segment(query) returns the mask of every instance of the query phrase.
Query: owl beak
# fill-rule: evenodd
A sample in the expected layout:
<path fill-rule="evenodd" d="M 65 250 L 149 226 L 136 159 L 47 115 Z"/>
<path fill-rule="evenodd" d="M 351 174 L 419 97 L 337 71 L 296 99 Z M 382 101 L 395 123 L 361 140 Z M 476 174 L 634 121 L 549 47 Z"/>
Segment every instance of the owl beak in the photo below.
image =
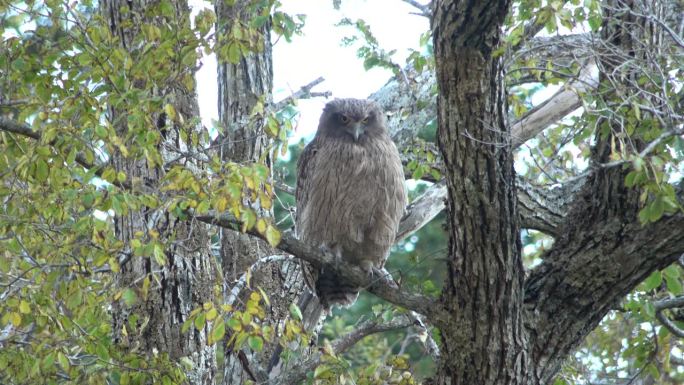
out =
<path fill-rule="evenodd" d="M 354 139 L 354 141 L 358 141 L 361 135 L 363 135 L 365 131 L 363 126 L 361 124 L 357 123 L 353 125 L 352 131 L 352 135 Z"/>

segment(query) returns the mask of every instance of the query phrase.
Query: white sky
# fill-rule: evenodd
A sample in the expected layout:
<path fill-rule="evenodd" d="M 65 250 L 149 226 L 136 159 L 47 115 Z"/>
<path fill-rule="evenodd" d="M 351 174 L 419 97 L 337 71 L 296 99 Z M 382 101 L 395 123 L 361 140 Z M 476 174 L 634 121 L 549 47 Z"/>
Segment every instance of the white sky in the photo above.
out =
<path fill-rule="evenodd" d="M 365 98 L 385 84 L 392 74 L 389 70 L 380 69 L 364 70 L 362 60 L 356 57 L 356 47 L 342 47 L 341 38 L 354 35 L 353 27 L 335 27 L 342 18 L 347 17 L 353 21 L 362 18 L 369 24 L 374 35 L 385 50 L 396 49 L 395 62 L 403 64 L 409 48 L 419 49 L 419 35 L 429 28 L 428 18 L 410 14 L 416 10 L 401 0 L 343 0 L 339 11 L 333 9 L 332 0 L 282 0 L 284 11 L 291 14 L 307 14 L 302 36 L 294 36 L 289 44 L 283 37 L 277 41 L 273 49 L 274 93 L 275 101 L 283 99 L 303 86 L 321 76 L 325 78 L 324 82 L 315 87 L 313 91 L 331 91 L 334 97 L 348 97 Z M 214 58 L 206 57 L 197 76 L 199 100 L 204 125 L 210 127 L 212 119 L 218 120 L 217 106 L 216 63 Z M 320 113 L 327 100 L 323 98 L 299 101 L 300 119 L 293 139 L 314 134 Z M 209 4 L 200 0 L 194 0 L 190 4 Z"/>

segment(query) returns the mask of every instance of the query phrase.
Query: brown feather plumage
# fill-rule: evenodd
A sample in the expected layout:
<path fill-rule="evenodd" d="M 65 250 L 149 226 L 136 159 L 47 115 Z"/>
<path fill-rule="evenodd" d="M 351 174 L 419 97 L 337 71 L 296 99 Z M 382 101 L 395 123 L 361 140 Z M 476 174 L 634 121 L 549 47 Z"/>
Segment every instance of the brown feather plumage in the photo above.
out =
<path fill-rule="evenodd" d="M 342 263 L 349 263 L 361 267 L 370 273 L 372 268 L 381 268 L 386 261 L 407 202 L 403 170 L 397 149 L 390 137 L 386 127 L 384 115 L 373 101 L 353 99 L 338 99 L 328 103 L 321 116 L 318 129 L 313 141 L 306 146 L 298 162 L 298 176 L 296 192 L 297 208 L 296 227 L 299 238 L 304 241 L 328 249 L 337 255 Z M 328 307 L 333 304 L 352 304 L 360 289 L 346 283 L 330 271 L 310 269 L 308 283 L 315 292 L 323 306 Z"/>

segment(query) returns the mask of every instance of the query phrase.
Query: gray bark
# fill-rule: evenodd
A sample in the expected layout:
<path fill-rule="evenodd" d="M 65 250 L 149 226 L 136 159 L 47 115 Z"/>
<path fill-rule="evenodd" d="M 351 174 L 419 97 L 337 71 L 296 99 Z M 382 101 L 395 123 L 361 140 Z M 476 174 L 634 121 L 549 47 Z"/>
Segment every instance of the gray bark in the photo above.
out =
<path fill-rule="evenodd" d="M 261 100 L 267 107 L 272 101 L 272 50 L 270 38 L 271 26 L 269 21 L 259 31 L 262 38 L 260 49 L 241 57 L 237 64 L 218 61 L 219 119 L 225 131 L 217 140 L 221 150 L 221 159 L 225 162 L 247 163 L 263 161 L 270 167 L 271 161 L 268 152 L 270 143 L 263 129 L 263 120 L 248 118 L 256 103 Z M 289 305 L 297 299 L 304 286 L 298 262 L 284 261 L 264 265 L 255 272 L 251 287 L 260 287 L 269 295 L 270 305 L 264 325 L 271 325 L 276 330 L 289 313 Z M 221 260 L 227 287 L 231 287 L 246 270 L 260 258 L 276 253 L 265 241 L 237 231 L 225 230 L 221 234 Z M 246 347 L 242 352 L 226 351 L 223 369 L 223 384 L 238 384 L 248 380 L 266 380 L 268 364 L 278 345 L 277 337 L 275 341 L 266 341 L 264 349 L 261 353 L 249 351 Z M 246 0 L 238 0 L 232 6 L 222 1 L 216 2 L 217 26 L 218 31 L 230 30 L 233 22 L 249 23 L 254 15 L 253 2 Z M 272 212 L 255 206 L 259 216 L 272 216 Z M 240 355 L 245 355 L 246 359 L 240 360 Z"/>
<path fill-rule="evenodd" d="M 509 9 L 509 1 L 435 2 L 432 26 L 440 94 L 438 100 L 438 139 L 444 162 L 448 194 L 447 219 L 449 246 L 447 264 L 448 274 L 442 294 L 442 306 L 450 315 L 446 322 L 436 321 L 442 335 L 442 357 L 436 377 L 436 383 L 463 384 L 520 384 L 528 382 L 527 332 L 523 326 L 523 273 L 512 154 L 507 138 L 506 105 L 501 60 L 491 56 L 499 42 L 501 25 Z"/>
<path fill-rule="evenodd" d="M 174 361 L 184 356 L 193 363 L 192 369 L 186 372 L 188 382 L 194 384 L 213 384 L 216 370 L 215 348 L 208 345 L 206 337 L 208 330 L 197 331 L 193 329 L 186 333 L 181 333 L 181 326 L 190 312 L 205 302 L 212 301 L 213 286 L 216 273 L 216 264 L 210 253 L 208 232 L 206 226 L 171 217 L 160 209 L 144 208 L 124 215 L 115 215 L 114 220 L 116 236 L 126 246 L 137 237 L 136 232 L 147 234 L 153 230 L 159 232 L 159 239 L 166 244 L 165 255 L 166 261 L 162 266 L 151 257 L 133 257 L 122 266 L 118 279 L 119 287 L 139 290 L 145 278 L 152 282 L 147 296 L 138 294 L 138 302 L 130 308 L 119 302 L 114 303 L 112 315 L 116 340 L 121 344 L 142 350 L 150 355 L 160 352 L 167 353 Z M 104 0 L 100 2 L 101 13 L 106 19 L 113 34 L 119 38 L 122 45 L 135 57 L 133 40 L 139 32 L 138 28 L 142 22 L 153 23 L 159 19 L 147 19 L 145 10 L 156 2 Z M 125 172 L 128 180 L 144 181 L 144 188 L 160 192 L 160 180 L 165 171 L 159 167 L 150 167 L 144 157 L 140 160 L 114 151 L 111 161 L 115 169 Z M 140 83 L 133 83 L 132 87 L 148 86 L 161 97 L 173 104 L 177 112 L 187 118 L 198 116 L 199 111 L 196 100 L 195 89 L 187 89 L 179 85 L 158 85 L 154 87 Z M 160 149 L 164 163 L 172 159 L 163 149 L 166 145 L 176 147 L 180 142 L 177 125 L 159 111 L 147 121 L 150 130 L 158 129 L 164 132 Z M 108 116 L 121 138 L 127 137 L 126 111 L 109 108 Z M 174 1 L 178 20 L 189 24 L 189 11 L 186 1 Z M 137 321 L 133 323 L 133 316 L 137 317 Z M 122 13 L 127 8 L 128 12 Z"/>

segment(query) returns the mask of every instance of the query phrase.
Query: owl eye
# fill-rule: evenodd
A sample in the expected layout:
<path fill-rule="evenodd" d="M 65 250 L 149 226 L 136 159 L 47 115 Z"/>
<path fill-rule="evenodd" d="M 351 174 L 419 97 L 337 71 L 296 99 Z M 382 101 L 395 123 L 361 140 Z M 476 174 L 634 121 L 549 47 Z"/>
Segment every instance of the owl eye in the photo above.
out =
<path fill-rule="evenodd" d="M 345 115 L 341 114 L 339 116 L 340 121 L 345 124 L 349 122 L 349 118 Z"/>
<path fill-rule="evenodd" d="M 361 123 L 366 124 L 368 123 L 368 117 L 365 117 L 361 122 Z"/>

